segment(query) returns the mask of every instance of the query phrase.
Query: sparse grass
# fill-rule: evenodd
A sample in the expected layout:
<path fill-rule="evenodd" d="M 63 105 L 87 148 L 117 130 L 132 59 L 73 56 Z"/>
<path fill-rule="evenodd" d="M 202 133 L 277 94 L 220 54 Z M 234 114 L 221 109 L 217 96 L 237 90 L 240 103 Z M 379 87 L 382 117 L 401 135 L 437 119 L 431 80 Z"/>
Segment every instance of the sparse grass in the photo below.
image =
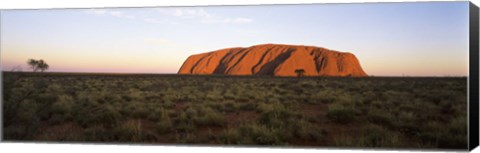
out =
<path fill-rule="evenodd" d="M 195 119 L 195 123 L 200 126 L 224 126 L 227 122 L 227 121 L 223 115 L 217 112 L 210 108 L 206 108 L 202 110 L 201 114 L 198 115 Z"/>
<path fill-rule="evenodd" d="M 277 128 L 270 127 L 270 128 L 266 126 L 268 125 L 259 124 L 247 124 L 239 127 L 238 131 L 243 137 L 236 143 L 239 144 L 247 144 L 268 145 L 281 145 L 286 143 L 284 139 L 284 133 L 280 133 L 282 132 Z"/>
<path fill-rule="evenodd" d="M 333 104 L 329 106 L 327 114 L 327 118 L 328 118 L 333 121 L 339 123 L 343 123 L 343 124 L 351 122 L 355 120 L 355 110 L 354 108 L 350 106 L 346 106 L 339 104 Z"/>
<path fill-rule="evenodd" d="M 325 132 L 323 129 L 320 129 L 314 125 L 309 122 L 305 120 L 299 120 L 296 125 L 295 123 L 293 126 L 294 131 L 293 132 L 294 136 L 300 139 L 304 140 L 313 141 L 313 142 L 321 140 L 324 138 Z"/>
<path fill-rule="evenodd" d="M 170 117 L 166 111 L 162 109 L 162 110 L 157 113 L 156 115 L 159 116 L 159 120 L 156 124 L 156 131 L 161 134 L 167 133 L 172 131 L 173 129 L 172 125 L 172 121 L 171 121 Z"/>
<path fill-rule="evenodd" d="M 401 142 L 399 138 L 399 134 L 398 133 L 394 131 L 390 131 L 380 126 L 372 124 L 367 124 L 365 127 L 361 128 L 360 132 L 359 130 L 360 136 L 355 137 L 347 134 L 343 134 L 341 137 L 334 139 L 335 143 L 335 145 L 339 146 L 354 147 L 377 147 L 386 148 L 405 147 L 405 142 Z"/>
<path fill-rule="evenodd" d="M 131 120 L 125 122 L 119 126 L 114 128 L 114 131 L 113 129 L 116 139 L 117 140 L 123 142 L 140 142 L 144 141 L 147 137 L 147 135 L 143 132 L 142 127 L 140 120 Z"/>
<path fill-rule="evenodd" d="M 239 130 L 235 129 L 227 129 L 221 133 L 217 136 L 213 136 L 216 137 L 216 141 L 223 144 L 238 144 L 242 142 L 243 137 L 239 132 Z"/>
<path fill-rule="evenodd" d="M 465 149 L 467 145 L 466 94 L 466 78 L 307 78 L 200 76 L 164 75 L 132 75 L 64 74 L 44 73 L 40 75 L 33 73 L 4 73 L 3 88 L 4 140 L 65 141 L 69 140 L 93 142 L 123 142 L 209 144 L 272 145 L 372 147 L 393 148 L 391 147 Z M 65 135 L 52 135 L 52 129 L 64 127 L 76 134 L 69 137 Z"/>

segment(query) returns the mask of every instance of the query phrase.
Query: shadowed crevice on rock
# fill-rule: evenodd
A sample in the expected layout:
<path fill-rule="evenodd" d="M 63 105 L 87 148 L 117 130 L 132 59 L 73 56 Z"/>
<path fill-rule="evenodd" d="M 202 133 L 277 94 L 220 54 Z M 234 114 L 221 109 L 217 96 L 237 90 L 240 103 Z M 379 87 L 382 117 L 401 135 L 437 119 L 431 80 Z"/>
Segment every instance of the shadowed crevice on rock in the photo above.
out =
<path fill-rule="evenodd" d="M 258 67 L 259 68 L 261 67 L 259 67 L 262 62 L 263 64 L 263 60 L 264 61 L 266 56 L 269 54 L 271 54 L 271 52 L 270 52 L 273 48 L 274 47 L 270 47 L 262 56 L 258 62 L 258 63 L 253 66 L 251 70 L 253 75 L 254 73 L 255 75 L 255 73 Z M 261 70 L 257 71 L 258 72 Z"/>
<path fill-rule="evenodd" d="M 209 56 L 204 56 L 197 61 L 199 62 L 195 62 L 195 63 L 190 69 L 190 73 L 194 74 L 193 73 L 195 72 L 193 72 L 198 65 L 199 65 L 201 61 L 204 61 L 202 60 L 206 58 Z"/>
<path fill-rule="evenodd" d="M 248 53 L 248 49 L 244 49 L 239 52 L 242 52 L 238 54 L 242 54 L 238 60 L 236 62 L 231 68 L 227 69 L 227 73 L 229 73 L 232 69 L 237 68 L 238 68 L 239 64 L 240 63 L 244 61 L 242 61 L 249 52 Z"/>
<path fill-rule="evenodd" d="M 224 74 L 228 72 L 232 67 L 229 66 L 230 62 L 238 56 L 242 56 L 239 54 L 242 54 L 245 49 L 246 48 L 235 48 L 231 49 L 228 54 L 224 56 L 220 61 L 221 67 L 220 66 L 216 68 L 214 72 L 219 72 L 214 74 Z"/>
<path fill-rule="evenodd" d="M 228 52 L 227 54 L 220 59 L 220 63 L 219 64 L 215 69 L 213 73 L 216 74 L 223 74 L 225 73 L 227 68 L 226 64 L 224 60 L 231 55 L 235 53 L 233 52 Z"/>
<path fill-rule="evenodd" d="M 274 75 L 274 73 L 277 67 L 281 64 L 287 59 L 289 58 L 293 50 L 290 49 L 285 52 L 279 55 L 273 60 L 267 63 L 262 66 L 258 73 L 260 75 Z"/>

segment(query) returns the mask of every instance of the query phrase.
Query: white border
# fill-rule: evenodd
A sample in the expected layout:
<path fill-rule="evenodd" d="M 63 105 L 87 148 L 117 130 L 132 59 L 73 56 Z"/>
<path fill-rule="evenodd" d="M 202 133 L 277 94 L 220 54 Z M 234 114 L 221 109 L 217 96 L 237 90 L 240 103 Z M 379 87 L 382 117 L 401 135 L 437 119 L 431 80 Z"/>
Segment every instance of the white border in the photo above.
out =
<path fill-rule="evenodd" d="M 427 0 L 200 0 L 186 0 L 166 1 L 144 0 L 56 0 L 6 0 L 0 2 L 0 9 L 36 9 L 59 8 L 91 8 L 114 7 L 139 7 L 168 6 L 221 5 L 240 5 L 273 4 L 298 4 L 321 3 L 353 3 L 376 2 L 412 2 L 429 1 Z M 387 151 L 383 150 L 379 151 L 371 150 L 327 149 L 300 149 L 256 148 L 222 147 L 206 147 L 166 146 L 136 145 L 103 145 L 81 144 L 57 144 L 35 143 L 0 143 L 0 148 L 1 152 L 47 152 L 51 153 L 60 152 L 76 152 L 80 153 L 99 152 L 113 152 L 117 153 L 132 152 L 182 152 L 229 152 L 233 153 L 238 152 L 280 153 L 287 152 L 321 152 L 325 151 L 332 152 L 384 152 L 398 152 L 425 153 L 434 151 L 411 151 L 405 150 L 399 151 L 391 150 Z M 480 0 L 472 0 L 473 3 L 480 7 Z M 480 148 L 473 151 L 479 153 Z M 436 1 L 448 1 L 446 0 L 433 0 Z"/>

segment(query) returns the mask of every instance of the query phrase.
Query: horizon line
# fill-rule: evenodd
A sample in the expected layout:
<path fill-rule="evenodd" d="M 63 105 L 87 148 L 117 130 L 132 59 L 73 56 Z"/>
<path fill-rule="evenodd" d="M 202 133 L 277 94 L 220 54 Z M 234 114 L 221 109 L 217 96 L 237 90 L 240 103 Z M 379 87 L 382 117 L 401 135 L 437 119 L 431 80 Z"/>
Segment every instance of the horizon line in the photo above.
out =
<path fill-rule="evenodd" d="M 100 72 L 81 72 L 61 71 L 49 71 L 43 72 L 23 71 L 8 71 L 2 70 L 2 73 L 6 73 L 4 72 L 11 73 L 60 73 L 81 74 L 122 74 L 129 75 L 127 74 L 143 75 L 141 74 L 150 75 L 182 75 L 203 76 L 213 75 L 220 76 L 218 75 L 228 76 L 265 76 L 284 77 L 292 77 L 290 76 L 285 76 L 265 75 L 237 75 L 217 74 L 187 74 L 171 73 L 167 73 L 157 72 L 159 73 L 151 72 Z M 358 77 L 351 77 L 354 78 L 377 77 L 470 77 L 467 75 L 366 75 L 368 76 Z M 348 76 L 303 76 L 306 77 L 350 77 Z"/>

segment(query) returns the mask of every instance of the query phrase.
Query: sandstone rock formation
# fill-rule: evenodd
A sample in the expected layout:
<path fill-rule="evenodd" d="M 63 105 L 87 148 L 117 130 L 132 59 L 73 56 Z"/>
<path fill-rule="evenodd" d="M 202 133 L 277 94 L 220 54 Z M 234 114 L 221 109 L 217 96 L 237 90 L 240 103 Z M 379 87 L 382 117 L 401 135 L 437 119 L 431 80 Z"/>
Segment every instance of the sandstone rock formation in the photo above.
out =
<path fill-rule="evenodd" d="M 310 46 L 284 45 L 282 44 L 264 44 L 243 48 L 229 48 L 200 54 L 192 55 L 184 62 L 177 74 L 214 74 L 237 75 L 262 75 L 285 76 L 297 76 L 295 70 L 304 69 L 304 76 L 352 76 L 357 77 L 368 76 L 361 67 L 359 62 L 353 53 L 340 52 L 318 47 Z"/>

